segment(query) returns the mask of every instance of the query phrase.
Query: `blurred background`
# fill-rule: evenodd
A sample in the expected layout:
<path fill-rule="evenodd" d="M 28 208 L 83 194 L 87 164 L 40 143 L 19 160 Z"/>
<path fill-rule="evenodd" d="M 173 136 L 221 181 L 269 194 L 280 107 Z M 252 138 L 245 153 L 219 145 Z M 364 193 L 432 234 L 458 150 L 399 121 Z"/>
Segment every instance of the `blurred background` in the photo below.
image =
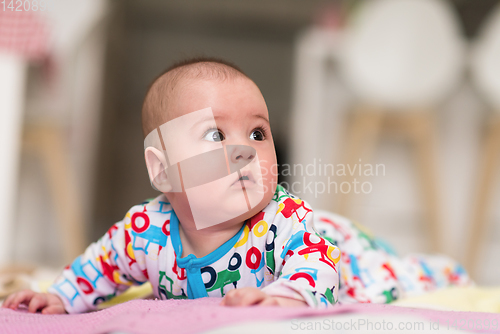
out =
<path fill-rule="evenodd" d="M 267 102 L 281 171 L 280 182 L 315 208 L 339 212 L 359 222 L 390 243 L 401 256 L 414 252 L 442 252 L 462 261 L 481 285 L 500 285 L 500 268 L 497 258 L 500 253 L 500 151 L 500 39 L 500 2 L 495 0 L 391 0 L 349 1 L 297 0 L 249 1 L 219 0 L 158 1 L 50 0 L 21 8 L 0 5 L 0 207 L 2 214 L 0 244 L 0 266 L 20 264 L 55 267 L 62 266 L 121 219 L 130 207 L 158 194 L 150 187 L 144 161 L 140 114 L 143 98 L 152 79 L 175 61 L 194 56 L 217 56 L 237 64 L 258 84 Z M 342 165 L 362 169 L 346 176 L 340 171 Z M 304 169 L 292 169 L 299 163 Z"/>

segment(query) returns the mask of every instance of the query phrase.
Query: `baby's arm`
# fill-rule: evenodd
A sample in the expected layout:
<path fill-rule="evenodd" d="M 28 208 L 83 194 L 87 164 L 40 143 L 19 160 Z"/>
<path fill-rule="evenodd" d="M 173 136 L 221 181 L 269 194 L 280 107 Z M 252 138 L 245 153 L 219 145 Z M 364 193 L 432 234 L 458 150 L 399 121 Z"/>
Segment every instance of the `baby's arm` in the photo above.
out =
<path fill-rule="evenodd" d="M 274 239 L 274 263 L 272 267 L 275 278 L 274 282 L 263 288 L 263 292 L 269 295 L 302 301 L 313 307 L 326 307 L 337 302 L 339 279 L 337 264 L 340 259 L 340 250 L 329 242 L 317 235 L 313 227 L 313 212 L 309 208 L 306 202 L 294 199 L 295 212 L 294 210 L 288 218 L 281 214 L 274 220 L 277 225 L 277 232 Z"/>
<path fill-rule="evenodd" d="M 61 314 L 66 313 L 62 300 L 56 295 L 48 293 L 39 293 L 29 290 L 25 290 L 18 292 L 14 293 L 8 296 L 2 305 L 3 308 L 10 308 L 14 310 L 18 308 L 21 304 L 28 305 L 28 311 L 32 313 L 39 311 L 44 314 Z"/>
<path fill-rule="evenodd" d="M 48 292 L 58 295 L 64 303 L 65 309 L 68 313 L 79 313 L 97 309 L 98 304 L 111 298 L 127 290 L 131 285 L 144 283 L 148 280 L 143 253 L 137 254 L 133 248 L 131 235 L 130 218 L 130 211 L 122 222 L 117 223 L 99 240 L 88 247 L 85 252 L 64 269 L 62 273 L 48 290 Z"/>
<path fill-rule="evenodd" d="M 10 295 L 5 301 L 2 306 L 6 308 L 16 309 L 22 304 L 27 305 L 30 312 L 41 311 L 45 314 L 66 313 L 77 313 L 97 309 L 97 304 L 114 296 L 126 290 L 130 285 L 144 283 L 147 279 L 147 273 L 145 269 L 145 261 L 140 254 L 135 254 L 132 245 L 130 235 L 130 218 L 136 211 L 143 212 L 143 206 L 136 206 L 129 211 L 124 220 L 112 226 L 106 234 L 98 241 L 90 245 L 83 254 L 74 260 L 72 264 L 67 266 L 46 293 L 38 293 L 27 290 Z"/>
<path fill-rule="evenodd" d="M 327 307 L 337 302 L 337 298 L 339 285 L 339 277 L 336 265 L 340 258 L 340 252 L 338 248 L 332 245 L 327 241 L 310 232 L 306 232 L 301 235 L 297 235 L 293 238 L 299 238 L 305 241 L 302 245 L 294 249 L 293 253 L 289 255 L 284 255 L 291 253 L 289 247 L 285 246 L 282 252 L 283 267 L 277 267 L 280 273 L 277 280 L 264 288 L 263 292 L 273 296 L 303 301 L 308 305 L 314 307 Z"/>
<path fill-rule="evenodd" d="M 75 259 L 71 264 L 66 267 L 46 293 L 39 293 L 29 290 L 20 291 L 9 296 L 1 306 L 5 308 L 17 309 L 21 304 L 27 305 L 29 313 L 40 311 L 45 314 L 77 313 L 95 309 L 98 301 L 103 301 L 125 289 L 133 283 L 125 279 L 130 276 L 126 264 L 116 263 L 125 256 L 121 254 L 115 258 L 115 254 L 111 249 L 116 249 L 121 253 L 127 252 L 123 249 L 126 244 L 123 236 L 125 232 L 124 220 L 116 224 L 98 241 L 90 245 L 83 254 Z"/>

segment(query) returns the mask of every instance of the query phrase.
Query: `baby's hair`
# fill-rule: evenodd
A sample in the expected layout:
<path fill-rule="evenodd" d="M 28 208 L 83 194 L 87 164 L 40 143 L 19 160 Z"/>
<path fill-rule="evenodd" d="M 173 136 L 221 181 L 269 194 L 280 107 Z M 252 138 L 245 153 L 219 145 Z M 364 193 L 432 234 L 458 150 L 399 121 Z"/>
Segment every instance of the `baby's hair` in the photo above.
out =
<path fill-rule="evenodd" d="M 174 95 L 175 88 L 181 80 L 186 79 L 226 80 L 241 77 L 248 78 L 248 76 L 237 66 L 219 58 L 209 57 L 196 57 L 179 61 L 170 66 L 157 77 L 155 79 L 150 86 L 145 98 L 142 109 L 142 126 L 144 138 L 157 127 L 168 120 L 168 105 L 169 101 Z"/>

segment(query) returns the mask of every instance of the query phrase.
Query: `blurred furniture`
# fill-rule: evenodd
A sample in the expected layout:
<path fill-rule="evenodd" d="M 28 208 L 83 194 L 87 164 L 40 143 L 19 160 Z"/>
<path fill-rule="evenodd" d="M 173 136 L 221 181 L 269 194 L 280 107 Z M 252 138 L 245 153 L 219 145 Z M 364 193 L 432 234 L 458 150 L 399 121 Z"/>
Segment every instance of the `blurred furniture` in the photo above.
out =
<path fill-rule="evenodd" d="M 19 151 L 21 144 L 22 119 L 23 115 L 24 102 L 26 63 L 24 60 L 16 55 L 0 53 L 0 108 L 2 120 L 0 124 L 0 210 L 2 217 L 0 221 L 0 255 L 0 266 L 4 265 L 9 263 L 13 244 L 12 239 L 15 215 L 14 217 L 14 211 L 16 200 L 17 190 L 17 180 L 19 164 Z"/>
<path fill-rule="evenodd" d="M 104 57 L 104 20 L 107 10 L 106 2 L 100 0 L 84 1 L 61 1 L 54 3 L 54 10 L 47 13 L 54 28 L 53 59 L 55 63 L 54 78 L 46 84 L 36 82 L 27 101 L 27 115 L 25 119 L 23 146 L 26 153 L 38 158 L 48 185 L 63 249 L 63 261 L 68 262 L 83 252 L 87 243 L 86 228 L 88 201 L 91 195 L 91 185 L 93 180 L 92 167 L 97 146 Z"/>
<path fill-rule="evenodd" d="M 489 215 L 496 177 L 499 173 L 500 161 L 500 6 L 497 6 L 495 11 L 491 15 L 473 45 L 471 60 L 472 79 L 476 87 L 486 100 L 494 113 L 489 120 L 483 144 L 479 168 L 477 188 L 475 193 L 472 219 L 469 223 L 469 227 L 467 235 L 468 241 L 465 264 L 473 276 L 477 273 L 479 256 L 481 248 L 486 241 L 485 238 L 488 227 Z"/>
<path fill-rule="evenodd" d="M 14 211 L 17 193 L 17 178 L 19 166 L 19 152 L 21 145 L 21 137 L 23 118 L 24 114 L 28 64 L 39 61 L 47 55 L 48 43 L 46 24 L 40 17 L 38 13 L 6 11 L 2 10 L 0 14 L 0 114 L 2 118 L 0 124 L 0 210 L 2 217 L 0 224 L 0 265 L 8 263 L 12 253 L 12 240 L 15 217 Z"/>
<path fill-rule="evenodd" d="M 69 157 L 69 151 L 65 128 L 55 125 L 25 125 L 22 142 L 24 154 L 29 154 L 36 157 L 46 179 L 56 216 L 59 233 L 58 235 L 62 240 L 64 256 L 64 261 L 69 262 L 77 256 L 84 250 L 86 245 L 85 230 L 85 223 L 80 192 L 75 182 L 76 176 Z"/>
<path fill-rule="evenodd" d="M 332 29 L 332 27 L 312 26 L 297 37 L 294 55 L 293 84 L 291 111 L 291 129 L 289 139 L 290 145 L 288 161 L 292 166 L 301 166 L 318 163 L 324 165 L 335 161 L 336 154 L 335 149 L 342 140 L 343 116 L 349 97 L 343 85 L 339 82 L 336 67 L 344 33 L 341 28 Z M 306 200 L 315 208 L 331 209 L 332 193 L 324 192 L 319 197 L 301 187 L 293 187 L 293 185 L 303 185 L 312 182 L 325 183 L 323 177 L 317 173 L 298 173 L 294 171 L 287 180 L 291 184 L 290 191 Z"/>
<path fill-rule="evenodd" d="M 462 75 L 464 48 L 460 35 L 457 19 L 446 2 L 437 0 L 375 0 L 364 2 L 345 32 L 345 40 L 339 62 L 340 73 L 357 98 L 357 103 L 347 137 L 343 163 L 353 166 L 361 162 L 368 164 L 382 135 L 386 130 L 395 130 L 411 141 L 420 178 L 427 218 L 426 230 L 431 251 L 442 250 L 441 244 L 442 238 L 437 163 L 436 125 L 434 114 L 436 107 L 459 83 Z M 341 192 L 338 211 L 342 214 L 349 215 L 353 196 L 352 192 Z M 351 184 L 355 176 L 359 179 L 359 175 L 347 175 L 345 181 Z"/>
<path fill-rule="evenodd" d="M 9 162 L 12 166 L 5 172 L 5 177 L 11 185 L 5 189 L 1 197 L 15 198 L 18 178 L 17 168 L 22 147 L 25 153 L 37 158 L 48 188 L 56 218 L 57 237 L 61 239 L 63 260 L 70 261 L 84 250 L 86 242 L 85 227 L 85 198 L 89 197 L 91 180 L 91 166 L 96 149 L 99 120 L 100 93 L 104 55 L 103 24 L 106 11 L 105 2 L 100 0 L 82 2 L 74 1 L 54 1 L 52 10 L 43 13 L 51 28 L 50 48 L 44 62 L 49 62 L 50 66 L 36 66 L 28 67 L 28 62 L 19 56 L 9 64 L 0 60 L 2 66 L 14 66 L 16 73 L 9 76 L 0 76 L 10 88 L 1 93 L 10 93 L 11 97 L 6 106 L 8 123 L 2 123 L 8 130 L 9 138 L 2 142 L 9 143 Z M 4 222 L 2 237 L 9 242 L 0 242 L 0 265 L 9 264 L 12 260 L 13 235 L 20 235 L 14 231 L 20 224 L 14 224 L 15 218 L 12 212 L 15 201 L 5 201 L 6 210 L 10 212 L 10 219 Z M 42 246 L 39 242 L 55 242 L 51 240 L 30 240 L 28 236 L 23 236 L 22 242 L 33 245 L 34 250 Z M 39 220 L 29 224 L 41 224 Z"/>

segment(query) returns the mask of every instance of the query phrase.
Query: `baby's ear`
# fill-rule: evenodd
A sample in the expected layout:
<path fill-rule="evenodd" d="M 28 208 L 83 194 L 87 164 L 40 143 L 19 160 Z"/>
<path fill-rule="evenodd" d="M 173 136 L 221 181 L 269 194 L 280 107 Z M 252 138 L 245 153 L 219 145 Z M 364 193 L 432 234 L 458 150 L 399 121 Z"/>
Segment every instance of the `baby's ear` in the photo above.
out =
<path fill-rule="evenodd" d="M 164 193 L 170 192 L 172 190 L 172 186 L 167 176 L 166 170 L 167 166 L 165 157 L 163 153 L 159 150 L 153 147 L 147 147 L 145 151 L 145 159 L 148 172 L 151 183 L 154 188 Z"/>

